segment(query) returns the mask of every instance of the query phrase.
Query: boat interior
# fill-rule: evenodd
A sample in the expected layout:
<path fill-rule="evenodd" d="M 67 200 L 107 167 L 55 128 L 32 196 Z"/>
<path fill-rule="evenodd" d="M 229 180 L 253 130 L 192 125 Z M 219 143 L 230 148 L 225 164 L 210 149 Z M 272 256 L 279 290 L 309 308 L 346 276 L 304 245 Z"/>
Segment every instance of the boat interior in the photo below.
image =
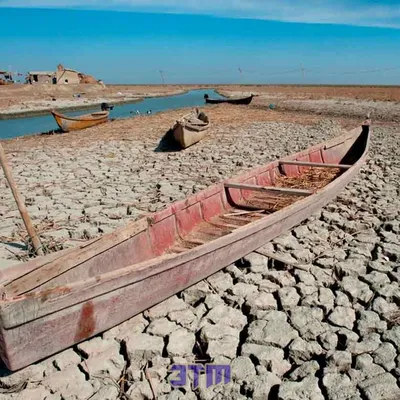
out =
<path fill-rule="evenodd" d="M 245 226 L 268 216 L 294 203 L 314 194 L 346 172 L 361 158 L 367 149 L 369 134 L 369 126 L 365 125 L 362 129 L 355 130 L 336 139 L 296 154 L 251 170 L 206 189 L 184 200 L 172 204 L 165 209 L 140 220 L 129 224 L 129 226 L 102 237 L 77 249 L 67 251 L 61 255 L 52 254 L 18 266 L 11 271 L 9 275 L 2 273 L 3 292 L 8 299 L 39 292 L 94 277 L 132 265 L 142 263 L 167 254 L 181 254 L 232 233 Z"/>

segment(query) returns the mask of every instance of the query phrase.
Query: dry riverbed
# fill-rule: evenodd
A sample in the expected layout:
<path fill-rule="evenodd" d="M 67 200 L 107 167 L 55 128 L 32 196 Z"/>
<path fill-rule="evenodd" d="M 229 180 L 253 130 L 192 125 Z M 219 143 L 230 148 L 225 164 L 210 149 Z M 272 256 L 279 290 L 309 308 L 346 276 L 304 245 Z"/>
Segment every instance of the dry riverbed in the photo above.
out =
<path fill-rule="evenodd" d="M 400 124 L 400 101 L 392 101 L 376 100 L 372 94 L 370 98 L 355 99 L 355 98 L 326 96 L 320 99 L 321 96 L 309 95 L 304 87 L 302 93 L 295 92 L 290 95 L 285 92 L 281 92 L 261 90 L 257 87 L 252 88 L 244 88 L 240 91 L 219 89 L 218 92 L 223 95 L 230 97 L 244 97 L 254 93 L 256 96 L 252 102 L 252 106 L 267 109 L 271 104 L 277 109 L 292 112 L 311 113 L 322 117 L 355 118 L 363 119 L 368 112 L 375 122 L 380 121 L 390 122 L 396 124 Z M 400 97 L 400 87 L 398 90 Z"/>
<path fill-rule="evenodd" d="M 374 128 L 370 158 L 359 175 L 336 200 L 299 226 L 264 246 L 262 250 L 285 258 L 286 264 L 256 253 L 252 253 L 209 278 L 101 335 L 14 374 L 3 373 L 0 386 L 9 393 L 0 394 L 0 399 L 34 400 L 39 399 L 56 400 L 151 399 L 155 390 L 157 400 L 194 399 L 273 399 L 386 400 L 400 399 L 400 318 L 398 306 L 400 302 L 400 203 L 399 183 L 400 161 L 400 128 L 383 122 Z M 71 134 L 29 137 L 3 141 L 19 188 L 25 198 L 30 213 L 47 247 L 53 250 L 78 245 L 90 238 L 106 233 L 145 213 L 154 211 L 224 178 L 339 135 L 343 128 L 355 127 L 362 119 L 325 118 L 302 112 L 267 111 L 259 107 L 216 106 L 207 109 L 213 125 L 206 139 L 183 152 L 156 152 L 160 139 L 182 110 L 120 121 Z M 210 387 L 203 385 L 193 392 L 189 385 L 174 390 L 168 381 L 168 370 L 172 363 L 189 364 L 197 360 L 232 365 L 232 380 L 229 384 Z M 5 266 L 27 257 L 20 219 L 4 177 L 0 174 L 1 262 Z"/>

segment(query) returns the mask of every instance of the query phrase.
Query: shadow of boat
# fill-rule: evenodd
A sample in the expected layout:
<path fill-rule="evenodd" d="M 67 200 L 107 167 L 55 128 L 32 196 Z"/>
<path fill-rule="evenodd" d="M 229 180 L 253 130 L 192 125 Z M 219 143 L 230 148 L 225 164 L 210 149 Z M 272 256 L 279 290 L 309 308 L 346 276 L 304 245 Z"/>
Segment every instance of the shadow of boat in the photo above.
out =
<path fill-rule="evenodd" d="M 154 150 L 154 152 L 174 152 L 181 151 L 181 148 L 179 144 L 175 139 L 174 137 L 173 130 L 169 129 L 164 135 L 157 146 Z"/>
<path fill-rule="evenodd" d="M 60 129 L 51 129 L 53 130 L 45 131 L 38 134 L 40 135 L 48 135 L 61 134 L 65 133 Z"/>

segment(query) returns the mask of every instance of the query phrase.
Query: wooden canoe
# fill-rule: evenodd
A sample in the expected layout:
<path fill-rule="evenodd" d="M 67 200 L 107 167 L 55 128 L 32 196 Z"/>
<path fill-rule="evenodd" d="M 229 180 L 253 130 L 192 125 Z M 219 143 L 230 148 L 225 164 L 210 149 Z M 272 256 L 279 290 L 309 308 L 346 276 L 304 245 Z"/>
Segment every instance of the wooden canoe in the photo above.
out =
<path fill-rule="evenodd" d="M 176 121 L 175 125 L 172 128 L 174 138 L 179 144 L 182 148 L 186 148 L 198 142 L 203 139 L 207 132 L 206 132 L 210 125 L 209 119 L 203 112 L 199 112 L 199 109 L 189 114 Z"/>
<path fill-rule="evenodd" d="M 332 200 L 356 175 L 367 157 L 370 133 L 369 123 L 342 136 L 295 154 L 253 169 L 235 177 L 221 182 L 153 214 L 131 223 L 125 227 L 79 247 L 37 258 L 1 271 L 0 330 L 1 356 L 9 369 L 16 370 L 60 351 L 115 326 L 212 274 L 258 248 L 299 223 Z"/>
<path fill-rule="evenodd" d="M 216 104 L 227 103 L 237 105 L 249 105 L 253 99 L 254 95 L 252 95 L 248 97 L 236 99 L 232 98 L 218 99 L 210 99 L 208 95 L 206 94 L 205 93 L 204 98 L 206 103 L 211 104 Z"/>
<path fill-rule="evenodd" d="M 90 127 L 107 122 L 108 120 L 109 112 L 107 111 L 96 112 L 75 117 L 67 116 L 59 113 L 55 111 L 51 111 L 51 113 L 55 119 L 58 125 L 63 132 L 67 132 L 71 131 L 84 129 Z"/>

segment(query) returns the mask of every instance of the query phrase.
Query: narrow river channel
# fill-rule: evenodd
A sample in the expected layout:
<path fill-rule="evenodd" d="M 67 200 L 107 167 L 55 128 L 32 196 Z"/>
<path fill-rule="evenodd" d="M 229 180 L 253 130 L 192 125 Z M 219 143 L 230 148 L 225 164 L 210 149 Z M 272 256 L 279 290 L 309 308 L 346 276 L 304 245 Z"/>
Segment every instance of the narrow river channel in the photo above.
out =
<path fill-rule="evenodd" d="M 211 89 L 206 90 L 194 90 L 183 94 L 171 96 L 152 98 L 147 98 L 138 102 L 115 105 L 113 110 L 110 113 L 110 119 L 119 118 L 131 118 L 136 116 L 136 110 L 141 114 L 146 114 L 146 112 L 151 110 L 152 114 L 162 111 L 170 110 L 187 107 L 205 107 L 204 94 L 208 93 L 211 98 L 224 98 Z M 40 133 L 59 129 L 52 115 L 49 113 L 48 115 L 13 119 L 0 120 L 0 139 L 7 139 L 15 137 Z M 100 111 L 100 106 L 76 112 L 65 112 L 66 115 L 74 116 L 88 113 L 96 111 Z"/>

